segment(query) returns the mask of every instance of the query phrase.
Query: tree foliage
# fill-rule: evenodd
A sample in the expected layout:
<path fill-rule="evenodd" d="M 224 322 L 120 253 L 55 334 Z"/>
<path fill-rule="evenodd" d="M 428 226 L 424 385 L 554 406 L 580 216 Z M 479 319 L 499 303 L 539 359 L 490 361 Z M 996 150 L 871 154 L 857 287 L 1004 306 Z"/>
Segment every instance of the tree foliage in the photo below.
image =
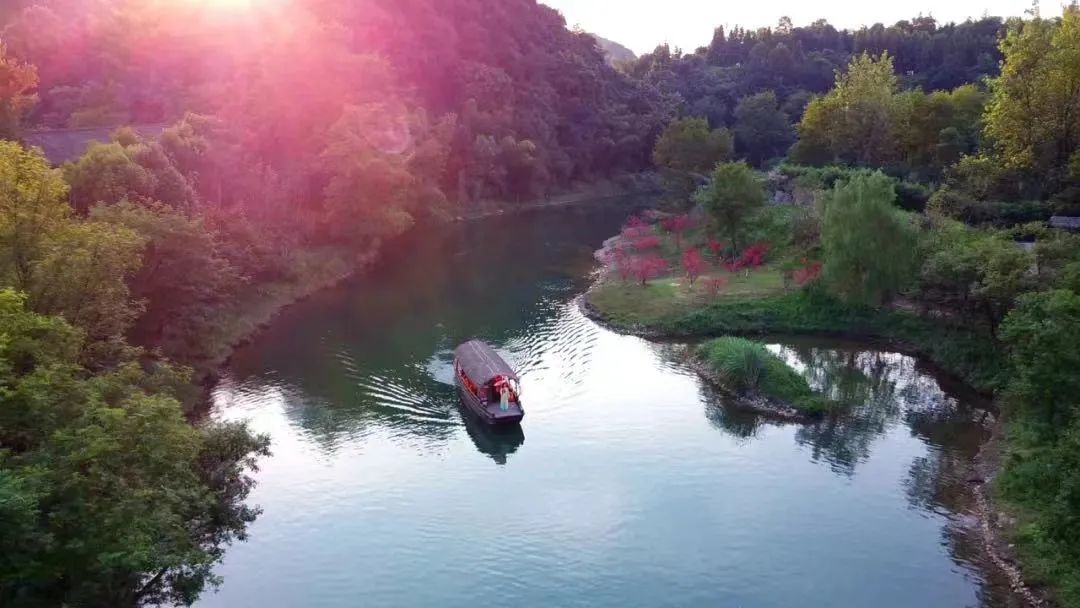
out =
<path fill-rule="evenodd" d="M 769 159 L 782 155 L 794 140 L 794 133 L 788 116 L 779 108 L 777 98 L 773 91 L 766 91 L 741 99 L 734 112 L 735 122 L 733 129 L 739 149 L 751 164 L 760 167 Z"/>
<path fill-rule="evenodd" d="M 722 163 L 716 167 L 711 176 L 710 182 L 696 194 L 695 199 L 709 214 L 717 230 L 728 238 L 734 252 L 738 254 L 749 220 L 765 204 L 765 193 L 762 185 L 753 171 L 744 161 L 735 163 Z"/>
<path fill-rule="evenodd" d="M 89 376 L 77 360 L 84 334 L 63 320 L 26 311 L 27 298 L 11 290 L 0 290 L 0 427 L 0 508 L 6 524 L 0 528 L 0 545 L 6 549 L 0 559 L 0 597 L 5 605 L 125 605 L 164 602 L 189 603 L 212 578 L 209 568 L 220 560 L 222 544 L 243 534 L 243 526 L 254 514 L 243 505 L 251 454 L 266 452 L 266 442 L 237 427 L 194 428 L 184 420 L 178 403 L 158 389 L 176 382 L 175 374 L 164 366 L 149 375 L 133 362 L 126 362 L 107 373 Z M 220 464 L 212 478 L 202 466 L 204 459 Z M 221 435 L 231 435 L 231 450 L 221 449 Z"/>
<path fill-rule="evenodd" d="M 830 289 L 846 300 L 857 303 L 878 304 L 898 293 L 910 283 L 917 269 L 916 249 L 917 233 L 910 217 L 894 207 L 896 197 L 892 180 L 879 172 L 853 176 L 850 181 L 836 187 L 827 200 L 821 238 L 824 252 L 824 277 Z"/>

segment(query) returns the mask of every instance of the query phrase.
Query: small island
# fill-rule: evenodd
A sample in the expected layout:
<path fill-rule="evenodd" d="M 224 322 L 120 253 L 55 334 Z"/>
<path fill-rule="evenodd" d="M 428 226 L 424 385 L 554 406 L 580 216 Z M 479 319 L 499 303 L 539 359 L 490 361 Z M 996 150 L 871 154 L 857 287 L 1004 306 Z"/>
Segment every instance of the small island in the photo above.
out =
<path fill-rule="evenodd" d="M 736 397 L 736 404 L 769 417 L 790 421 L 805 422 L 817 419 L 834 408 L 835 404 L 812 389 L 805 378 L 762 344 L 748 339 L 728 336 L 712 340 L 698 347 L 691 361 L 691 366 L 715 387 Z"/>

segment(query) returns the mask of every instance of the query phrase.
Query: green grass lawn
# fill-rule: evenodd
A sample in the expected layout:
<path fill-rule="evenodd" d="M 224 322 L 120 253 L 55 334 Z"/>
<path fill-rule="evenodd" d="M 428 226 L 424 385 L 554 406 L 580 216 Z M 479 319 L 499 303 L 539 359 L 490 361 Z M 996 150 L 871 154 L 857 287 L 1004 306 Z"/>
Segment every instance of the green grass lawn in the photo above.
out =
<path fill-rule="evenodd" d="M 610 277 L 593 289 L 589 295 L 589 301 L 613 321 L 620 324 L 647 324 L 677 314 L 684 313 L 714 301 L 748 298 L 760 298 L 784 293 L 783 279 L 779 270 L 767 266 L 747 273 L 742 271 L 731 273 L 723 269 L 714 269 L 698 279 L 693 288 L 688 287 L 684 276 L 671 275 L 651 280 L 644 286 L 632 280 L 622 282 L 616 277 Z M 719 277 L 727 278 L 727 284 L 716 294 L 709 293 L 705 286 L 705 280 Z"/>

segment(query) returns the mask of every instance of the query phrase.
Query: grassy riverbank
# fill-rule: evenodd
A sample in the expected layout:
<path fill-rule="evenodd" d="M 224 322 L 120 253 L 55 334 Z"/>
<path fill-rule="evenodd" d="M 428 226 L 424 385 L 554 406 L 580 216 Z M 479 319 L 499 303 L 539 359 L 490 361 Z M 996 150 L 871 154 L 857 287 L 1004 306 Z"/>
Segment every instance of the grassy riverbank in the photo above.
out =
<path fill-rule="evenodd" d="M 677 297 L 664 285 L 635 286 L 603 280 L 586 295 L 586 306 L 595 316 L 616 328 L 633 333 L 657 337 L 786 334 L 815 334 L 869 339 L 882 342 L 890 348 L 921 356 L 980 391 L 990 393 L 1001 387 L 1004 380 L 1005 358 L 988 337 L 971 329 L 923 318 L 912 313 L 847 305 L 814 290 L 803 290 L 777 294 L 768 292 L 758 296 L 726 292 L 706 301 L 693 301 Z"/>

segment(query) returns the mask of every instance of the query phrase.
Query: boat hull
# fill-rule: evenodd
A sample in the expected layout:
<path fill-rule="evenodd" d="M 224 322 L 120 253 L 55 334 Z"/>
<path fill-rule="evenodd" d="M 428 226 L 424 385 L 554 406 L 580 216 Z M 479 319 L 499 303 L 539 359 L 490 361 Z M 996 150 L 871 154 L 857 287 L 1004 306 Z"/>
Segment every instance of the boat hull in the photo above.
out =
<path fill-rule="evenodd" d="M 490 425 L 511 425 L 520 423 L 524 416 L 524 411 L 518 403 L 511 404 L 507 411 L 500 410 L 498 404 L 485 404 L 464 387 L 460 379 L 456 379 L 456 385 L 461 403 L 482 421 Z"/>

